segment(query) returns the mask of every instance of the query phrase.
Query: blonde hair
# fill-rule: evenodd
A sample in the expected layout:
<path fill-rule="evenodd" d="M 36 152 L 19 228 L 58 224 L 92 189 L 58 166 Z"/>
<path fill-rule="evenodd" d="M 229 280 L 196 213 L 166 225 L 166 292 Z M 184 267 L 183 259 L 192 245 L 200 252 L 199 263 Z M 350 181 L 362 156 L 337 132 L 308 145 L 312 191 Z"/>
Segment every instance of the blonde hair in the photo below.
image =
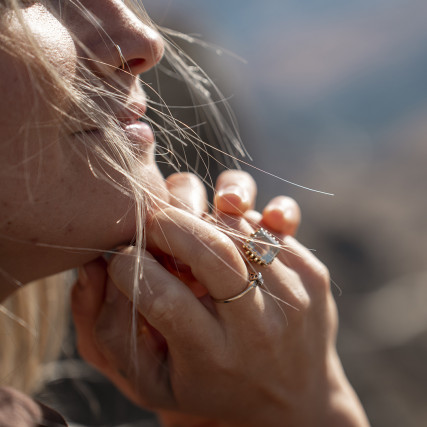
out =
<path fill-rule="evenodd" d="M 112 106 L 125 105 L 127 94 L 120 91 L 120 81 L 115 88 L 106 86 L 105 82 L 89 67 L 82 62 L 78 66 L 79 77 L 66 74 L 51 63 L 26 25 L 19 0 L 0 0 L 0 25 L 6 28 L 0 32 L 0 48 L 17 57 L 26 65 L 36 98 L 48 103 L 63 124 L 72 122 L 83 129 L 93 123 L 106 130 L 107 143 L 97 145 L 82 138 L 80 142 L 84 148 L 80 153 L 89 153 L 97 160 L 91 161 L 88 156 L 80 155 L 88 163 L 97 179 L 106 180 L 134 201 L 137 221 L 136 247 L 142 252 L 144 245 L 144 220 L 146 210 L 158 202 L 146 184 L 141 182 L 137 174 L 140 159 L 112 113 Z M 149 19 L 140 1 L 126 0 L 125 4 L 144 22 L 161 32 L 165 39 L 165 57 L 159 70 L 179 81 L 185 85 L 197 110 L 197 117 L 200 123 L 210 123 L 211 135 L 215 137 L 217 144 L 207 144 L 199 135 L 197 131 L 174 119 L 158 91 L 141 81 L 147 93 L 150 111 L 157 116 L 156 120 L 147 119 L 156 132 L 156 139 L 163 142 L 163 158 L 177 170 L 182 162 L 190 172 L 193 168 L 175 153 L 174 144 L 196 146 L 198 151 L 209 157 L 217 153 L 235 152 L 241 155 L 245 154 L 241 144 L 231 111 L 218 89 L 208 77 L 171 39 L 178 37 L 189 43 L 195 43 L 195 39 L 172 31 L 156 27 Z M 11 297 L 0 308 L 0 333 L 2 344 L 0 348 L 0 383 L 10 385 L 27 392 L 32 392 L 40 382 L 40 366 L 57 356 L 66 323 L 66 302 L 68 298 L 66 288 L 59 283 L 64 278 L 54 277 L 26 286 Z M 97 26 L 100 34 L 108 43 L 113 43 L 107 32 L 86 10 L 79 0 L 69 0 L 70 4 L 79 9 L 91 25 Z M 18 40 L 12 33 L 8 33 L 5 25 L 9 12 L 13 12 L 19 24 L 24 30 L 23 40 Z M 75 36 L 74 43 L 86 54 L 85 61 L 90 60 L 92 65 L 111 66 L 102 62 Z M 68 106 L 53 103 L 46 94 L 51 91 L 63 93 Z M 104 110 L 93 100 L 95 96 L 105 101 Z M 135 268 L 135 283 L 141 270 Z M 37 114 L 37 102 L 34 106 L 34 118 Z M 67 111 L 72 111 L 77 114 L 71 116 Z"/>
<path fill-rule="evenodd" d="M 57 358 L 68 324 L 68 289 L 64 284 L 64 275 L 62 274 L 37 281 L 21 288 L 0 305 L 0 339 L 2 344 L 0 348 L 0 384 L 11 386 L 27 393 L 35 392 L 42 383 L 43 379 L 41 366 Z"/>

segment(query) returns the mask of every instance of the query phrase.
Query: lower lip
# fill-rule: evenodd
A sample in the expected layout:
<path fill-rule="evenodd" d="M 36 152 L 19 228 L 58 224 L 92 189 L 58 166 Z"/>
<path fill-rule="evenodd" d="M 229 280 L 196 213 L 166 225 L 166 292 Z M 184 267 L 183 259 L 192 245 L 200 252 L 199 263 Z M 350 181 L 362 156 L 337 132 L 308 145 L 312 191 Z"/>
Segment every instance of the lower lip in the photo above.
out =
<path fill-rule="evenodd" d="M 135 121 L 135 122 L 126 125 L 124 129 L 127 136 L 130 141 L 134 144 L 144 146 L 149 145 L 153 145 L 155 141 L 154 133 L 150 125 L 144 122 Z"/>
<path fill-rule="evenodd" d="M 150 145 L 154 145 L 155 139 L 153 131 L 150 125 L 144 122 L 135 121 L 125 125 L 123 129 L 130 142 L 135 145 L 142 147 L 146 147 Z M 101 129 L 93 129 L 93 130 L 81 132 L 77 132 L 77 133 L 73 135 L 87 135 L 91 137 L 99 138 L 105 137 Z"/>

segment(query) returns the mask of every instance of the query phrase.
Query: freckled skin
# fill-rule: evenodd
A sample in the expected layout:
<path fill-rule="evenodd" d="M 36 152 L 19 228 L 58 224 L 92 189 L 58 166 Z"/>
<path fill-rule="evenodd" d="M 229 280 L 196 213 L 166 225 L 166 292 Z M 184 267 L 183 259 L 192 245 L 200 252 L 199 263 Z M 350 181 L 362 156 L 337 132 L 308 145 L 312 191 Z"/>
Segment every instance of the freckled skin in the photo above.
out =
<path fill-rule="evenodd" d="M 50 104 L 57 106 L 67 112 L 63 94 L 49 87 L 47 98 L 34 91 L 27 67 L 23 60 L 0 48 L 0 183 L 0 297 L 0 301 L 16 287 L 10 283 L 9 276 L 23 283 L 80 265 L 98 256 L 103 251 L 133 240 L 135 232 L 135 216 L 130 199 L 107 182 L 96 178 L 89 168 L 86 150 L 69 131 L 65 131 L 56 111 Z M 106 84 L 114 84 L 114 79 L 107 73 L 116 71 L 115 58 L 95 27 L 87 24 L 73 7 L 69 5 L 60 23 L 45 6 L 36 3 L 24 9 L 24 17 L 29 26 L 37 32 L 35 36 L 51 62 L 65 75 L 72 76 L 76 71 L 78 51 L 71 35 L 77 26 L 85 44 L 99 57 L 112 66 L 103 71 Z M 81 1 L 96 15 L 130 59 L 144 58 L 147 51 L 161 52 L 159 36 L 142 23 L 118 0 L 92 1 Z M 154 160 L 154 146 L 143 149 L 140 156 L 141 164 L 138 176 L 161 198 L 166 194 L 162 178 Z M 143 95 L 142 89 L 138 86 L 136 76 L 156 63 L 147 59 L 143 69 L 135 69 L 133 78 L 127 77 L 130 97 Z M 13 17 L 8 21 L 9 28 L 0 28 L 0 32 L 12 33 L 18 40 L 23 38 L 23 30 Z M 42 73 L 41 66 L 35 61 L 30 66 L 35 76 Z M 93 251 L 70 251 L 69 247 L 93 249 Z M 118 181 L 127 186 L 125 180 L 110 170 Z M 89 153 L 89 160 L 96 161 Z"/>

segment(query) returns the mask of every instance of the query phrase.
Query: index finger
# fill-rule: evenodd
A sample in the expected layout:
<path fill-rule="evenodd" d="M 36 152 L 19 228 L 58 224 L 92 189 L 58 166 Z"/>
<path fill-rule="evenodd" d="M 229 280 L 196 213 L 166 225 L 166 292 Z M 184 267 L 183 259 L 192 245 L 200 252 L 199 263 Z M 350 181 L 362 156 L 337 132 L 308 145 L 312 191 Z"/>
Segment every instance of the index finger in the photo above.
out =
<path fill-rule="evenodd" d="M 171 208 L 155 213 L 147 227 L 147 247 L 159 250 L 164 253 L 171 256 L 189 266 L 194 277 L 206 288 L 213 299 L 223 299 L 241 292 L 246 288 L 248 273 L 245 262 L 232 240 L 213 225 L 197 218 L 183 211 Z"/>

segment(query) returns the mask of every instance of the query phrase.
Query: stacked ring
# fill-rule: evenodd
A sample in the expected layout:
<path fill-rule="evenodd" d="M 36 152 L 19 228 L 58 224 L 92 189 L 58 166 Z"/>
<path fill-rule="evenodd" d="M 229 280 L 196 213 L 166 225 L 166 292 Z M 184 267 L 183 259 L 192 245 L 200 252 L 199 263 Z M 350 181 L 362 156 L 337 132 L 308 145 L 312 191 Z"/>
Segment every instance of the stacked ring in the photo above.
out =
<path fill-rule="evenodd" d="M 249 284 L 247 288 L 238 294 L 232 297 L 225 299 L 214 299 L 212 300 L 216 303 L 229 303 L 241 298 L 253 289 L 264 284 L 264 281 L 261 273 L 250 273 L 249 276 Z"/>

